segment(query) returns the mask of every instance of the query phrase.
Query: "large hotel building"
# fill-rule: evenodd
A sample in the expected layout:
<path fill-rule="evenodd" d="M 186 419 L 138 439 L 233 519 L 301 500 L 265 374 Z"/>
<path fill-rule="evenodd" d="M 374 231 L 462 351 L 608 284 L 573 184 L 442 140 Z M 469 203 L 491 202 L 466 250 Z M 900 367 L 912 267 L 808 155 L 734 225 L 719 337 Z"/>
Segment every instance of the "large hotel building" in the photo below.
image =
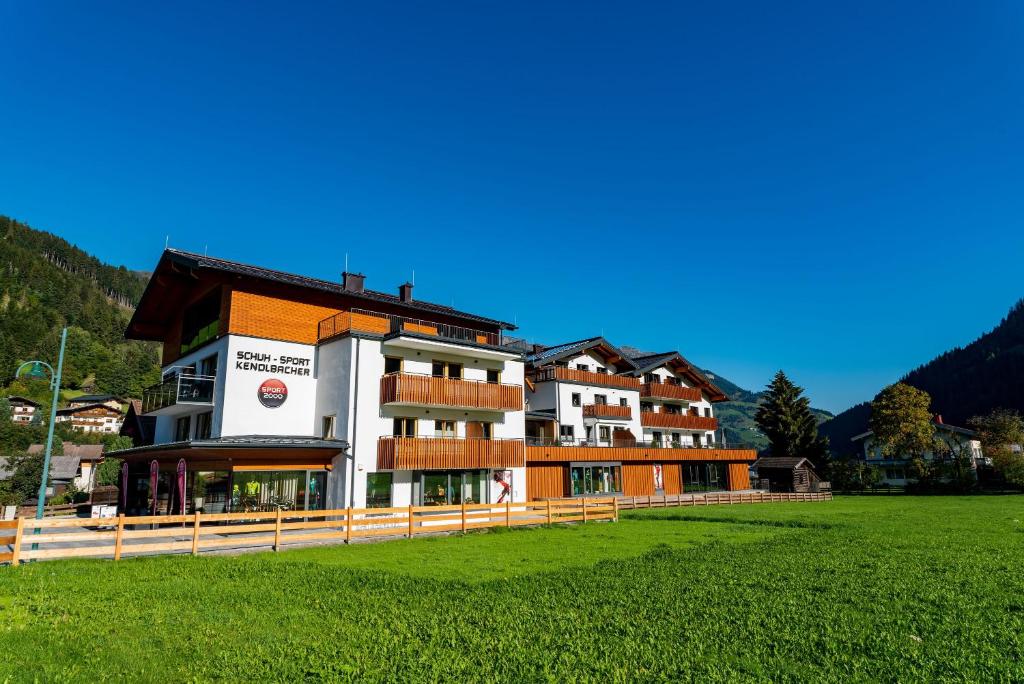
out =
<path fill-rule="evenodd" d="M 164 251 L 127 330 L 127 338 L 162 342 L 162 382 L 146 390 L 132 434 L 136 447 L 115 454 L 125 459 L 124 486 L 127 512 L 194 510 L 217 512 L 278 507 L 310 509 L 502 502 L 581 496 L 629 496 L 749 488 L 748 467 L 757 454 L 720 443 L 713 406 L 727 397 L 676 351 L 647 355 L 621 350 L 600 336 L 553 346 L 530 345 L 504 336 L 512 324 L 415 299 L 410 283 L 389 294 L 366 289 L 362 274 L 345 273 L 338 284 L 171 249 Z"/>

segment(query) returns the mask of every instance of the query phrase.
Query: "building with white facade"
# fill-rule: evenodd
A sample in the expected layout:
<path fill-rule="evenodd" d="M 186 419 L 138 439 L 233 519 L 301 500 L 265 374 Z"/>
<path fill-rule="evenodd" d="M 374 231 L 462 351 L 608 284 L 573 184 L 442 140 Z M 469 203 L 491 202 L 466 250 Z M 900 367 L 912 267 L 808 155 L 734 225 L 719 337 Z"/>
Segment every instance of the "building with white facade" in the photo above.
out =
<path fill-rule="evenodd" d="M 896 486 L 904 486 L 913 481 L 914 477 L 911 471 L 911 458 L 905 455 L 885 455 L 875 440 L 873 431 L 866 431 L 850 439 L 859 446 L 858 455 L 866 464 L 877 467 L 882 474 L 881 483 Z M 940 415 L 934 418 L 936 438 L 943 447 L 938 456 L 941 460 L 949 460 L 952 455 L 961 455 L 966 458 L 976 475 L 979 466 L 991 465 L 990 460 L 984 457 L 980 441 L 973 430 L 944 423 Z M 924 455 L 925 461 L 934 461 L 937 457 L 934 452 L 928 452 Z"/>
<path fill-rule="evenodd" d="M 58 409 L 55 415 L 56 422 L 69 424 L 76 430 L 83 432 L 93 432 L 105 434 L 118 434 L 123 422 L 123 415 L 119 408 L 114 408 L 104 403 L 93 403 L 91 404 L 80 404 L 74 407 Z"/>
<path fill-rule="evenodd" d="M 16 423 L 23 424 L 31 423 L 37 412 L 40 405 L 39 403 L 25 397 L 16 396 L 7 397 L 11 412 L 11 420 Z"/>

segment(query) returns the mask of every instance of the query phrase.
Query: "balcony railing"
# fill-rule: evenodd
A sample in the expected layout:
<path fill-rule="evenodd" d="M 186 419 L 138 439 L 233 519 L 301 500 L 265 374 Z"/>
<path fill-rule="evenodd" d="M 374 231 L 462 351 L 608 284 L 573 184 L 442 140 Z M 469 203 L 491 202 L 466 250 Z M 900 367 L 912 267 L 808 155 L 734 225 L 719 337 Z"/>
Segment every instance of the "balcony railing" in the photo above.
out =
<path fill-rule="evenodd" d="M 725 444 L 718 442 L 702 444 L 691 444 L 675 443 L 665 438 L 661 442 L 645 441 L 630 439 L 612 439 L 611 443 L 599 442 L 595 439 L 577 438 L 569 438 L 551 439 L 526 437 L 525 442 L 527 447 L 572 447 L 607 448 L 670 449 L 729 450 L 757 450 L 757 447 L 749 444 L 733 443 Z"/>
<path fill-rule="evenodd" d="M 646 397 L 696 402 L 701 400 L 701 390 L 697 388 L 686 387 L 664 383 L 646 382 L 642 384 L 640 395 L 642 399 Z"/>
<path fill-rule="evenodd" d="M 322 342 L 346 332 L 355 331 L 384 335 L 404 332 L 435 336 L 441 339 L 495 346 L 501 345 L 500 334 L 496 332 L 490 332 L 442 323 L 354 308 L 350 311 L 344 311 L 321 320 L 318 324 L 318 342 Z"/>
<path fill-rule="evenodd" d="M 634 377 L 608 374 L 567 368 L 558 366 L 549 366 L 535 370 L 534 382 L 554 380 L 590 385 L 636 390 L 640 389 L 641 384 L 639 379 Z"/>
<path fill-rule="evenodd" d="M 631 419 L 631 408 L 628 406 L 601 404 L 588 404 L 583 406 L 583 414 L 584 418 L 600 418 Z"/>
<path fill-rule="evenodd" d="M 428 470 L 521 467 L 525 465 L 525 447 L 522 439 L 477 439 L 410 437 L 381 437 L 378 442 L 377 468 L 392 470 Z"/>
<path fill-rule="evenodd" d="M 681 414 L 675 414 L 662 412 L 642 411 L 641 416 L 641 425 L 645 427 L 675 428 L 692 430 L 713 431 L 718 429 L 718 422 L 716 418 Z"/>
<path fill-rule="evenodd" d="M 183 404 L 196 405 L 212 405 L 216 378 L 212 376 L 189 374 L 175 374 L 162 382 L 143 391 L 143 413 L 151 413 L 171 406 Z"/>
<path fill-rule="evenodd" d="M 518 411 L 523 409 L 523 388 L 518 385 L 405 373 L 393 373 L 382 376 L 380 382 L 380 405 L 397 404 L 468 408 L 501 411 Z"/>

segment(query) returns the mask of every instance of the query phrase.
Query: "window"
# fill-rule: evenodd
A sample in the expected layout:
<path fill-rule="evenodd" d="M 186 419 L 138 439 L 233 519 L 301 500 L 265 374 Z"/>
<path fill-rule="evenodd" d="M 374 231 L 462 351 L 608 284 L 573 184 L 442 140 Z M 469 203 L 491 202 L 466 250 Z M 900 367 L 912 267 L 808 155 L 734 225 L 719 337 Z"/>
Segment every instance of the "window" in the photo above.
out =
<path fill-rule="evenodd" d="M 435 377 L 444 377 L 458 379 L 462 378 L 463 365 L 461 363 L 441 361 L 436 360 L 432 362 L 432 375 Z"/>
<path fill-rule="evenodd" d="M 590 368 L 589 364 L 585 364 L 577 363 L 577 370 L 589 372 Z"/>
<path fill-rule="evenodd" d="M 335 439 L 336 416 L 332 414 L 323 416 L 322 421 L 322 439 Z"/>
<path fill-rule="evenodd" d="M 486 382 L 491 383 L 497 384 L 501 382 L 501 371 L 494 369 L 487 369 Z"/>
<path fill-rule="evenodd" d="M 574 439 L 574 425 L 559 425 L 559 433 L 561 438 L 570 440 Z"/>
<path fill-rule="evenodd" d="M 704 410 L 704 416 L 707 417 L 711 417 L 712 415 L 712 409 L 709 407 L 705 407 Z"/>
<path fill-rule="evenodd" d="M 216 377 L 218 357 L 215 353 L 214 355 L 209 356 L 202 360 L 199 365 L 199 374 L 207 376 Z"/>
<path fill-rule="evenodd" d="M 610 441 L 610 430 L 609 426 L 599 426 L 599 440 L 602 442 L 606 442 Z"/>
<path fill-rule="evenodd" d="M 231 508 L 235 511 L 274 511 L 280 508 L 287 510 L 321 510 L 325 508 L 326 500 L 326 470 L 290 470 L 288 471 L 235 471 L 232 476 Z"/>
<path fill-rule="evenodd" d="M 418 505 L 431 506 L 451 505 L 485 503 L 487 475 L 487 470 L 467 470 L 463 471 L 431 471 L 413 473 L 417 491 L 414 497 Z"/>
<path fill-rule="evenodd" d="M 197 416 L 196 435 L 195 434 L 196 439 L 210 439 L 212 432 L 212 421 L 213 411 L 201 413 Z"/>
<path fill-rule="evenodd" d="M 451 420 L 435 420 L 435 437 L 442 438 L 453 438 L 456 436 L 455 429 L 455 421 Z"/>
<path fill-rule="evenodd" d="M 621 465 L 573 465 L 570 469 L 572 496 L 585 496 L 597 494 L 613 494 L 622 492 Z"/>
<path fill-rule="evenodd" d="M 681 433 L 672 433 L 671 438 L 673 447 L 677 447 L 681 446 Z"/>
<path fill-rule="evenodd" d="M 653 412 L 653 403 L 649 402 L 641 402 L 640 407 L 641 412 Z"/>
<path fill-rule="evenodd" d="M 595 371 L 600 374 L 607 374 L 607 368 L 598 366 Z"/>
<path fill-rule="evenodd" d="M 384 374 L 390 374 L 402 372 L 403 363 L 402 365 L 402 359 L 398 357 L 385 357 L 384 364 Z"/>
<path fill-rule="evenodd" d="M 395 417 L 393 420 L 393 435 L 397 437 L 416 437 L 416 418 L 400 417 Z"/>
<path fill-rule="evenodd" d="M 177 419 L 175 429 L 175 441 L 185 441 L 189 440 L 190 434 L 190 416 L 184 416 Z"/>
<path fill-rule="evenodd" d="M 696 462 L 684 463 L 682 467 L 683 483 L 684 490 L 688 492 L 703 492 L 724 490 L 726 486 L 725 468 L 724 464 L 712 462 L 708 463 Z"/>
<path fill-rule="evenodd" d="M 656 445 L 660 446 L 662 442 L 662 433 L 657 431 L 652 432 L 652 442 Z"/>
<path fill-rule="evenodd" d="M 654 374 L 649 372 L 644 374 L 644 382 L 650 384 L 655 384 L 659 382 L 659 378 Z"/>
<path fill-rule="evenodd" d="M 185 310 L 182 321 L 182 329 L 180 351 L 182 355 L 215 338 L 218 334 L 221 298 L 221 290 L 217 288 Z"/>
<path fill-rule="evenodd" d="M 697 447 L 701 447 L 702 445 L 701 436 L 698 432 L 693 434 L 693 438 L 694 446 Z"/>
<path fill-rule="evenodd" d="M 601 394 L 594 394 L 594 400 L 596 405 L 607 405 L 607 395 Z"/>
<path fill-rule="evenodd" d="M 571 400 L 572 406 L 576 407 L 580 407 L 582 404 L 581 397 L 581 393 L 572 393 Z"/>
<path fill-rule="evenodd" d="M 619 406 L 624 407 L 628 406 L 628 402 L 626 398 L 620 398 L 619 401 Z"/>
<path fill-rule="evenodd" d="M 366 508 L 386 508 L 391 506 L 391 500 L 392 482 L 393 474 L 389 472 L 380 472 L 376 473 L 368 473 L 366 487 Z"/>

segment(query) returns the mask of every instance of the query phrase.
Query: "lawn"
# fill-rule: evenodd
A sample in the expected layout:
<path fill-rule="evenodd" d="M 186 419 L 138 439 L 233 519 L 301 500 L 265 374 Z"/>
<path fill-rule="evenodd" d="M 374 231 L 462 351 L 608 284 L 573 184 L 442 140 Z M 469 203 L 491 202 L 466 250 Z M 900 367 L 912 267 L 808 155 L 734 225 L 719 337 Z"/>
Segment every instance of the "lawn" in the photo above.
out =
<path fill-rule="evenodd" d="M 0 681 L 133 679 L 166 681 L 298 679 L 435 681 L 850 680 L 1024 681 L 1024 497 L 921 498 L 864 496 L 823 503 L 743 505 L 627 512 L 620 522 L 496 532 L 225 557 L 179 557 L 40 563 L 0 571 Z"/>

